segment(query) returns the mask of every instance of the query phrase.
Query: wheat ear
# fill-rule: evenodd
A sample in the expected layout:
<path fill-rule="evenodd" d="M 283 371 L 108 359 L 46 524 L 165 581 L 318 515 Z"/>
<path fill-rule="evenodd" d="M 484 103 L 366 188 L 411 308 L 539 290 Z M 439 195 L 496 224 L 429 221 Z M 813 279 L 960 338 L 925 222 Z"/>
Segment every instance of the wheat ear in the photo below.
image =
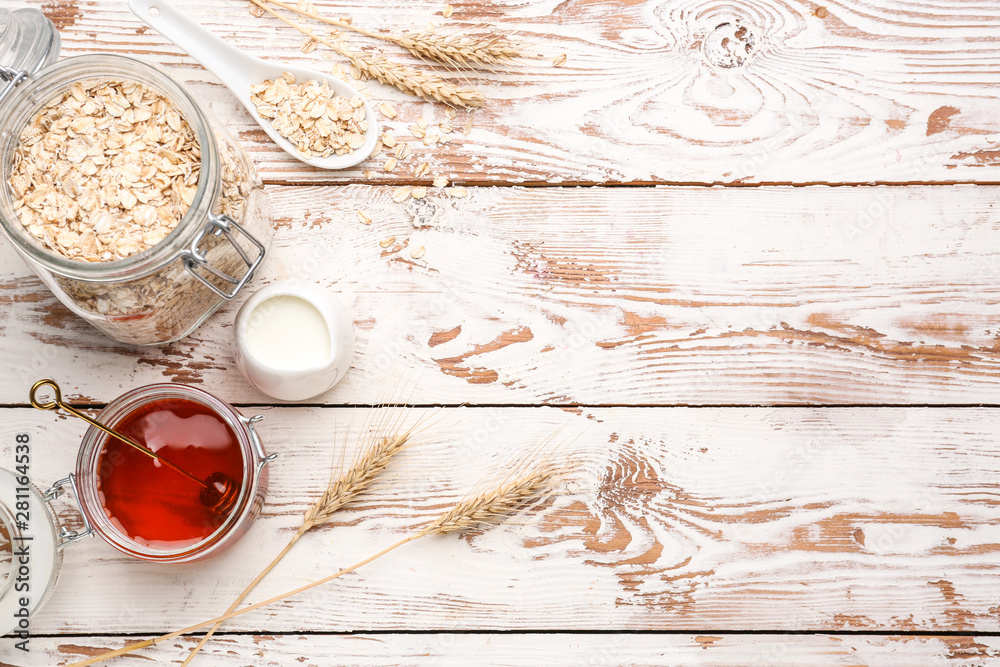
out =
<path fill-rule="evenodd" d="M 461 88 L 437 75 L 395 62 L 383 56 L 362 53 L 353 51 L 340 42 L 336 42 L 314 34 L 312 29 L 301 25 L 279 14 L 265 4 L 264 0 L 248 0 L 253 4 L 292 27 L 343 56 L 363 77 L 377 80 L 383 84 L 390 85 L 408 94 L 425 99 L 435 100 L 456 106 L 467 107 L 482 107 L 486 101 L 485 95 L 473 88 Z"/>
<path fill-rule="evenodd" d="M 505 481 L 495 487 L 463 501 L 421 530 L 406 537 L 371 556 L 322 579 L 306 584 L 288 592 L 223 615 L 171 633 L 137 643 L 74 663 L 68 667 L 83 667 L 136 651 L 201 629 L 209 625 L 217 624 L 320 586 L 351 572 L 410 542 L 432 535 L 441 535 L 465 531 L 497 523 L 511 514 L 544 495 L 556 474 L 555 468 L 544 462 L 513 481 Z"/>
<path fill-rule="evenodd" d="M 529 473 L 464 500 L 423 529 L 422 533 L 428 535 L 441 535 L 475 529 L 496 523 L 540 496 L 556 474 L 556 469 L 547 463 L 538 465 Z"/>
<path fill-rule="evenodd" d="M 475 35 L 451 34 L 442 34 L 426 31 L 420 31 L 398 36 L 392 35 L 385 38 L 410 51 L 415 56 L 428 58 L 452 67 L 495 66 L 510 64 L 523 55 L 521 47 L 515 43 L 500 37 L 480 37 Z"/>
<path fill-rule="evenodd" d="M 344 473 L 330 483 L 320 498 L 306 512 L 303 523 L 284 548 L 243 590 L 226 611 L 231 613 L 275 567 L 306 532 L 329 521 L 335 512 L 359 496 L 407 445 L 413 433 L 413 428 L 390 437 L 382 437 L 369 444 L 355 463 Z M 182 667 L 186 667 L 211 638 L 221 625 L 221 620 L 213 625 L 182 663 Z"/>
<path fill-rule="evenodd" d="M 499 36 L 481 37 L 469 34 L 441 34 L 427 31 L 413 32 L 402 35 L 375 32 L 359 27 L 342 20 L 325 17 L 314 11 L 306 11 L 280 0 L 264 0 L 268 3 L 327 24 L 358 33 L 366 36 L 395 44 L 409 51 L 417 57 L 428 58 L 452 67 L 470 67 L 477 65 L 490 67 L 513 63 L 518 58 L 523 56 L 523 46 Z"/>

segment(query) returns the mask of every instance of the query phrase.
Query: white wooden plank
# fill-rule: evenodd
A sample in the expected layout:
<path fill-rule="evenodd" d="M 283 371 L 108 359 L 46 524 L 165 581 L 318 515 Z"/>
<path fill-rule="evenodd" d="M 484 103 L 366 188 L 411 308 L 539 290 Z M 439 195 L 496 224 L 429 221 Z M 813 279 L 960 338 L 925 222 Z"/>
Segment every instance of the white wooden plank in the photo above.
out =
<path fill-rule="evenodd" d="M 1000 56 L 995 28 L 1000 8 L 991 1 L 936 3 L 853 1 L 762 0 L 751 5 L 706 1 L 564 3 L 551 0 L 473 0 L 457 4 L 455 17 L 444 21 L 439 0 L 321 0 L 315 3 L 328 16 L 351 15 L 361 25 L 398 32 L 420 29 L 430 20 L 445 28 L 487 24 L 523 36 L 542 57 L 510 73 L 490 77 L 482 86 L 491 98 L 490 106 L 474 115 L 476 129 L 443 148 L 427 150 L 420 143 L 415 157 L 389 176 L 378 172 L 377 179 L 412 182 L 414 167 L 426 158 L 433 171 L 467 183 L 540 182 L 804 183 L 824 182 L 997 180 L 1000 103 L 994 93 Z M 66 55 L 97 51 L 137 54 L 169 66 L 243 140 L 267 179 L 287 182 L 356 181 L 380 159 L 342 173 L 314 171 L 277 150 L 217 80 L 128 13 L 125 3 L 109 0 L 81 1 L 14 0 L 13 5 L 42 7 L 61 25 Z M 299 33 L 247 14 L 245 0 L 175 0 L 180 9 L 230 41 L 259 55 L 292 63 L 329 67 L 319 51 L 304 56 Z M 445 111 L 375 84 L 376 98 L 394 101 L 401 115 L 389 125 L 408 137 L 407 126 L 423 115 L 437 124 Z M 553 68 L 550 61 L 563 52 L 569 57 L 564 68 Z"/>
<path fill-rule="evenodd" d="M 204 649 L 196 664 L 207 667 L 241 665 L 276 667 L 295 664 L 310 667 L 333 664 L 380 667 L 391 665 L 453 665 L 463 667 L 470 664 L 517 667 L 541 665 L 582 665 L 603 666 L 704 665 L 750 667 L 796 664 L 823 665 L 948 665 L 952 667 L 981 665 L 1000 657 L 1000 641 L 995 637 L 971 636 L 919 636 L 739 635 L 569 634 L 515 635 L 435 634 L 431 635 L 279 635 L 219 636 Z M 16 661 L 13 665 L 64 665 L 125 643 L 118 637 L 86 637 L 82 638 L 43 638 L 32 640 L 32 661 Z M 196 641 L 189 638 L 143 650 L 140 657 L 124 657 L 113 663 L 127 666 L 147 664 L 151 658 L 161 665 L 182 658 Z"/>
<path fill-rule="evenodd" d="M 531 514 L 467 539 L 437 538 L 415 542 L 332 584 L 234 620 L 227 628 L 251 632 L 450 630 L 663 630 L 708 633 L 714 630 L 941 632 L 995 631 L 997 620 L 1000 525 L 996 522 L 997 478 L 1000 473 L 1000 417 L 989 409 L 798 409 L 620 408 L 564 410 L 549 408 L 465 409 L 444 416 L 430 443 L 409 450 L 387 483 L 327 527 L 307 536 L 257 590 L 257 601 L 321 577 L 393 543 L 440 512 L 501 462 L 525 453 L 554 432 L 578 437 L 568 450 L 581 462 L 561 495 Z M 271 488 L 264 514 L 236 547 L 204 563 L 164 566 L 131 561 L 96 539 L 68 547 L 58 589 L 31 625 L 36 634 L 164 632 L 214 617 L 278 550 L 326 482 L 335 442 L 344 442 L 349 423 L 357 430 L 368 411 L 287 407 L 266 409 L 261 431 L 265 446 L 280 454 L 271 471 Z M 81 425 L 28 409 L 5 409 L 0 460 L 11 461 L 14 433 L 29 433 L 34 443 L 32 473 L 38 484 L 63 477 L 73 464 Z M 60 514 L 73 525 L 71 505 L 60 499 Z"/>
<path fill-rule="evenodd" d="M 344 383 L 314 401 L 333 404 L 374 402 L 382 388 L 405 371 L 420 379 L 411 401 L 422 403 L 746 404 L 875 403 L 999 403 L 1000 239 L 993 209 L 999 190 L 993 187 L 524 189 L 480 187 L 461 200 L 433 191 L 426 200 L 393 203 L 389 187 L 352 186 L 344 188 L 272 188 L 278 228 L 271 257 L 251 289 L 279 279 L 302 278 L 338 290 L 355 315 L 358 343 L 356 360 Z M 167 380 L 203 384 L 234 402 L 271 402 L 235 373 L 230 350 L 231 325 L 242 296 L 184 342 L 158 349 L 118 346 L 63 309 L 5 246 L 0 249 L 3 349 L 9 362 L 0 366 L 0 402 L 25 404 L 28 387 L 38 378 L 52 374 L 79 400 L 102 403 L 138 384 Z M 360 224 L 354 214 L 363 207 L 375 218 L 370 227 Z M 410 253 L 422 245 L 427 251 L 418 261 Z"/>

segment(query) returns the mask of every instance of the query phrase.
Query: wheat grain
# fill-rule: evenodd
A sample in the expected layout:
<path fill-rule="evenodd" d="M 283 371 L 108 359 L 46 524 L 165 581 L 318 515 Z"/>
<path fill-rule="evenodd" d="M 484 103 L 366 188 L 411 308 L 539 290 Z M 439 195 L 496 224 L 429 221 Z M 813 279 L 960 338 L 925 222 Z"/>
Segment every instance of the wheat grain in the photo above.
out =
<path fill-rule="evenodd" d="M 376 478 L 408 444 L 413 433 L 413 427 L 403 432 L 390 436 L 377 437 L 362 448 L 362 453 L 346 472 L 331 481 L 322 495 L 305 513 L 303 523 L 280 553 L 245 588 L 225 612 L 232 612 L 275 567 L 306 532 L 329 521 L 335 512 L 356 498 L 369 487 Z M 191 651 L 181 666 L 186 667 L 213 635 L 221 625 L 219 620 Z"/>
<path fill-rule="evenodd" d="M 479 66 L 492 67 L 514 63 L 516 59 L 523 56 L 523 46 L 500 36 L 482 36 L 459 33 L 445 35 L 437 34 L 429 25 L 427 30 L 398 35 L 386 33 L 378 33 L 361 28 L 341 19 L 334 19 L 321 16 L 314 12 L 305 11 L 293 5 L 277 0 L 264 0 L 274 5 L 321 22 L 358 33 L 376 39 L 393 43 L 409 51 L 415 56 L 430 59 L 455 68 Z"/>
<path fill-rule="evenodd" d="M 548 462 L 539 465 L 523 476 L 464 500 L 421 531 L 428 535 L 440 535 L 481 528 L 488 525 L 495 524 L 534 500 L 539 499 L 557 472 Z"/>
<path fill-rule="evenodd" d="M 382 35 L 381 38 L 399 45 L 418 57 L 424 57 L 455 68 L 470 68 L 476 66 L 492 67 L 514 63 L 516 59 L 523 55 L 521 46 L 504 38 L 496 36 L 487 37 L 458 33 L 444 35 L 426 31 L 397 35 Z"/>
<path fill-rule="evenodd" d="M 352 66 L 363 79 L 373 79 L 414 96 L 463 107 L 482 107 L 487 99 L 480 91 L 472 88 L 463 88 L 432 73 L 423 71 L 391 60 L 381 55 L 358 52 L 350 49 L 340 40 L 336 41 L 313 34 L 312 29 L 301 25 L 279 14 L 264 4 L 275 0 L 248 0 L 252 3 L 283 22 L 331 49 L 348 60 Z M 274 2 L 274 4 L 287 8 L 292 6 Z"/>
<path fill-rule="evenodd" d="M 408 431 L 392 436 L 382 437 L 369 447 L 354 465 L 345 473 L 328 486 L 321 498 L 306 512 L 303 523 L 307 530 L 328 522 L 333 514 L 361 494 L 407 445 L 412 434 Z"/>
<path fill-rule="evenodd" d="M 434 74 L 392 61 L 383 56 L 352 51 L 342 44 L 334 45 L 329 42 L 323 42 L 348 59 L 364 78 L 372 78 L 414 96 L 463 107 L 482 107 L 486 101 L 485 95 L 476 89 L 460 87 Z"/>
<path fill-rule="evenodd" d="M 219 617 L 158 637 L 140 642 L 74 663 L 68 667 L 84 667 L 193 632 L 210 625 L 217 626 L 230 619 L 283 600 L 322 585 L 351 572 L 410 542 L 432 535 L 444 535 L 464 532 L 495 524 L 543 497 L 550 490 L 555 479 L 562 471 L 546 461 L 510 481 L 510 476 L 504 481 L 483 492 L 464 500 L 424 528 L 404 538 L 367 558 L 317 581 L 311 582 L 291 591 L 237 610 L 231 610 Z"/>

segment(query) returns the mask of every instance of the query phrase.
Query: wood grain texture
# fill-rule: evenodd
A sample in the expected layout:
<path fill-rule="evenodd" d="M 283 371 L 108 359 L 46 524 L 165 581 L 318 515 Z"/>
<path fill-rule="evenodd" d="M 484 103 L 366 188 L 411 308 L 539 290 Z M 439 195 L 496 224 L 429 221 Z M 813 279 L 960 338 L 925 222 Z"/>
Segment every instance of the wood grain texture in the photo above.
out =
<path fill-rule="evenodd" d="M 272 188 L 278 226 L 271 257 L 251 289 L 278 279 L 298 277 L 338 290 L 355 314 L 358 343 L 354 368 L 343 382 L 316 403 L 371 403 L 402 371 L 420 379 L 411 400 L 418 403 L 540 404 L 635 404 L 1000 403 L 1000 237 L 994 203 L 1000 190 L 991 187 L 787 188 L 474 189 L 462 200 L 434 191 L 423 201 L 392 202 L 390 187 L 353 186 L 341 188 Z M 233 369 L 229 340 L 239 298 L 186 341 L 161 348 L 131 348 L 114 344 L 60 306 L 6 247 L 0 249 L 0 323 L 7 350 L 18 352 L 0 370 L 0 402 L 22 404 L 34 379 L 53 374 L 77 401 L 103 403 L 139 384 L 164 380 L 201 384 L 238 403 L 269 403 Z M 375 220 L 362 226 L 354 214 L 363 207 Z M 427 252 L 418 260 L 410 254 L 422 245 Z"/>
<path fill-rule="evenodd" d="M 466 408 L 439 415 L 440 428 L 393 466 L 390 480 L 335 519 L 332 525 L 308 535 L 258 589 L 253 599 L 270 597 L 365 558 L 431 520 L 483 478 L 554 433 L 573 440 L 564 453 L 578 463 L 557 494 L 507 524 L 466 538 L 431 538 L 415 542 L 334 583 L 235 620 L 226 628 L 254 633 L 285 632 L 505 630 L 772 631 L 997 632 L 1000 528 L 996 520 L 1000 463 L 1000 418 L 994 410 L 929 408 L 823 409 Z M 205 563 L 163 567 L 124 558 L 96 538 L 67 548 L 59 587 L 31 626 L 36 634 L 162 632 L 212 617 L 269 561 L 300 523 L 302 513 L 325 486 L 336 443 L 343 443 L 349 424 L 356 433 L 370 410 L 284 407 L 263 409 L 262 440 L 278 457 L 271 470 L 271 490 L 263 514 L 239 544 Z M 28 409 L 5 409 L 1 456 L 10 461 L 14 433 L 29 432 L 35 445 L 32 473 L 38 483 L 63 477 L 73 464 L 81 425 Z M 67 526 L 79 525 L 68 500 L 56 503 Z"/>
<path fill-rule="evenodd" d="M 745 183 L 998 181 L 1000 104 L 995 93 L 1000 65 L 999 6 L 990 0 L 937 2 L 761 0 L 737 4 L 713 0 L 558 2 L 554 0 L 473 0 L 457 3 L 454 18 L 443 20 L 439 0 L 316 1 L 327 15 L 352 15 L 360 25 L 398 32 L 421 28 L 430 20 L 447 29 L 486 24 L 523 37 L 541 57 L 511 72 L 494 75 L 482 84 L 492 102 L 476 114 L 471 135 L 456 134 L 452 144 L 427 151 L 419 141 L 415 156 L 390 175 L 380 172 L 378 159 L 344 172 L 318 172 L 279 152 L 215 78 L 129 14 L 124 2 L 15 0 L 14 5 L 42 7 L 61 27 L 66 55 L 97 51 L 135 54 L 167 65 L 245 144 L 268 180 L 284 182 L 353 182 L 371 168 L 380 182 L 415 181 L 414 168 L 425 159 L 431 167 L 426 183 L 439 173 L 463 183 L 543 182 L 548 183 Z M 179 8 L 226 39 L 258 55 L 301 65 L 330 67 L 319 51 L 304 56 L 301 35 L 270 20 L 252 18 L 242 0 L 175 0 Z M 400 138 L 421 114 L 434 125 L 444 119 L 444 110 L 373 83 L 376 99 L 394 101 L 401 115 L 388 124 Z M 566 53 L 566 66 L 553 68 L 552 58 Z"/>
<path fill-rule="evenodd" d="M 1000 403 L 1000 248 L 994 186 L 705 188 L 691 185 L 1000 182 L 999 6 L 988 1 L 722 0 L 465 0 L 446 21 L 441 0 L 319 0 L 321 10 L 382 31 L 492 24 L 526 38 L 541 57 L 482 83 L 492 102 L 445 146 L 423 147 L 390 174 L 379 170 L 385 155 L 343 172 L 315 172 L 278 150 L 216 79 L 112 0 L 14 0 L 3 7 L 39 7 L 56 21 L 66 56 L 106 50 L 165 64 L 240 139 L 271 186 L 278 231 L 270 258 L 254 286 L 294 276 L 336 289 L 356 314 L 358 356 L 346 380 L 311 406 L 262 406 L 264 445 L 278 454 L 263 515 L 238 545 L 206 563 L 167 567 L 131 561 L 96 538 L 68 547 L 57 592 L 32 622 L 33 652 L 25 663 L 3 641 L 1 664 L 62 664 L 126 642 L 123 636 L 165 632 L 216 615 L 287 540 L 325 484 L 333 454 L 376 411 L 339 405 L 375 403 L 391 387 L 414 404 L 479 404 L 444 414 L 429 441 L 408 451 L 385 484 L 301 543 L 254 595 L 255 600 L 298 586 L 381 549 L 438 515 L 479 480 L 558 431 L 577 466 L 558 494 L 503 526 L 466 537 L 420 540 L 335 583 L 229 623 L 201 661 L 207 665 L 448 664 L 984 665 L 1000 662 L 1000 487 L 1000 415 L 975 405 Z M 158 380 L 194 384 L 240 405 L 272 403 L 237 376 L 229 348 L 238 298 L 186 341 L 155 350 L 117 346 L 68 313 L 3 243 L 0 254 L 0 405 L 23 404 L 32 381 L 53 374 L 76 403 L 102 404 L 131 388 Z M 330 61 L 300 52 L 301 35 L 248 15 L 245 0 L 172 0 L 184 12 L 255 55 L 328 69 Z M 0 408 L 0 466 L 11 460 L 15 432 L 33 437 L 32 476 L 41 487 L 72 470 L 81 424 L 24 408 Z M 392 202 L 393 187 L 440 176 L 464 185 L 671 184 L 674 188 L 471 188 L 464 199 L 433 188 L 425 201 Z M 403 140 L 420 116 L 436 131 L 446 111 L 372 83 L 376 101 L 391 100 L 400 116 L 386 123 Z M 121 663 L 174 662 L 192 642 L 182 639 Z M 55 503 L 64 525 L 80 527 L 70 499 Z M 363 207 L 375 222 L 363 227 L 354 214 Z M 862 403 L 902 407 L 813 407 Z M 573 407 L 727 405 L 748 407 Z"/>
<path fill-rule="evenodd" d="M 995 637 L 971 636 L 798 636 L 794 635 L 750 636 L 701 634 L 679 635 L 632 634 L 628 635 L 597 634 L 491 635 L 436 634 L 432 635 L 290 635 L 217 636 L 197 661 L 207 667 L 304 665 L 310 667 L 331 665 L 383 667 L 394 665 L 490 665 L 496 667 L 524 667 L 538 665 L 590 665 L 594 667 L 678 665 L 713 665 L 719 667 L 766 667 L 791 664 L 862 665 L 939 665 L 975 667 L 1000 657 L 1000 641 Z M 11 665 L 61 665 L 125 643 L 120 637 L 82 637 L 32 639 L 32 662 L 16 661 Z M 196 641 L 188 638 L 144 651 L 141 658 L 123 658 L 113 664 L 125 665 L 165 664 L 182 657 Z"/>

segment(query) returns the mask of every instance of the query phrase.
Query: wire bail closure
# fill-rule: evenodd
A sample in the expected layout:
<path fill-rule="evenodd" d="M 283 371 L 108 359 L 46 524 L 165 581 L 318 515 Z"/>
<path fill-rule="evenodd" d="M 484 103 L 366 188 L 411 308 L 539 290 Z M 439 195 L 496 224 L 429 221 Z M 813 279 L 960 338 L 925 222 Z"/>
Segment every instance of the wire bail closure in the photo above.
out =
<path fill-rule="evenodd" d="M 226 300 L 231 300 L 245 287 L 265 257 L 266 249 L 263 244 L 228 215 L 224 214 L 212 217 L 191 243 L 190 248 L 183 253 L 184 266 L 187 271 L 218 296 Z M 240 256 L 248 268 L 243 276 L 238 278 L 230 275 L 212 266 L 206 256 L 207 251 L 200 248 L 203 241 L 208 234 L 216 237 L 223 235 Z M 255 246 L 258 252 L 257 257 L 252 259 L 236 240 L 234 231 L 243 235 Z M 217 278 L 233 286 L 227 293 L 211 282 L 196 269 L 203 269 Z"/>
<path fill-rule="evenodd" d="M 88 537 L 92 537 L 97 533 L 89 522 L 80 502 L 78 489 L 75 474 L 71 473 L 66 478 L 56 481 L 44 494 L 43 499 L 46 503 L 50 504 L 65 493 L 63 487 L 69 484 L 80 516 L 83 522 L 83 531 L 72 530 L 64 526 L 60 526 L 58 535 L 60 540 L 57 546 L 60 551 L 70 544 Z"/>
<path fill-rule="evenodd" d="M 21 83 L 29 77 L 27 70 L 15 70 L 6 66 L 0 65 L 0 79 L 7 82 L 6 86 L 0 92 L 0 103 Z"/>

